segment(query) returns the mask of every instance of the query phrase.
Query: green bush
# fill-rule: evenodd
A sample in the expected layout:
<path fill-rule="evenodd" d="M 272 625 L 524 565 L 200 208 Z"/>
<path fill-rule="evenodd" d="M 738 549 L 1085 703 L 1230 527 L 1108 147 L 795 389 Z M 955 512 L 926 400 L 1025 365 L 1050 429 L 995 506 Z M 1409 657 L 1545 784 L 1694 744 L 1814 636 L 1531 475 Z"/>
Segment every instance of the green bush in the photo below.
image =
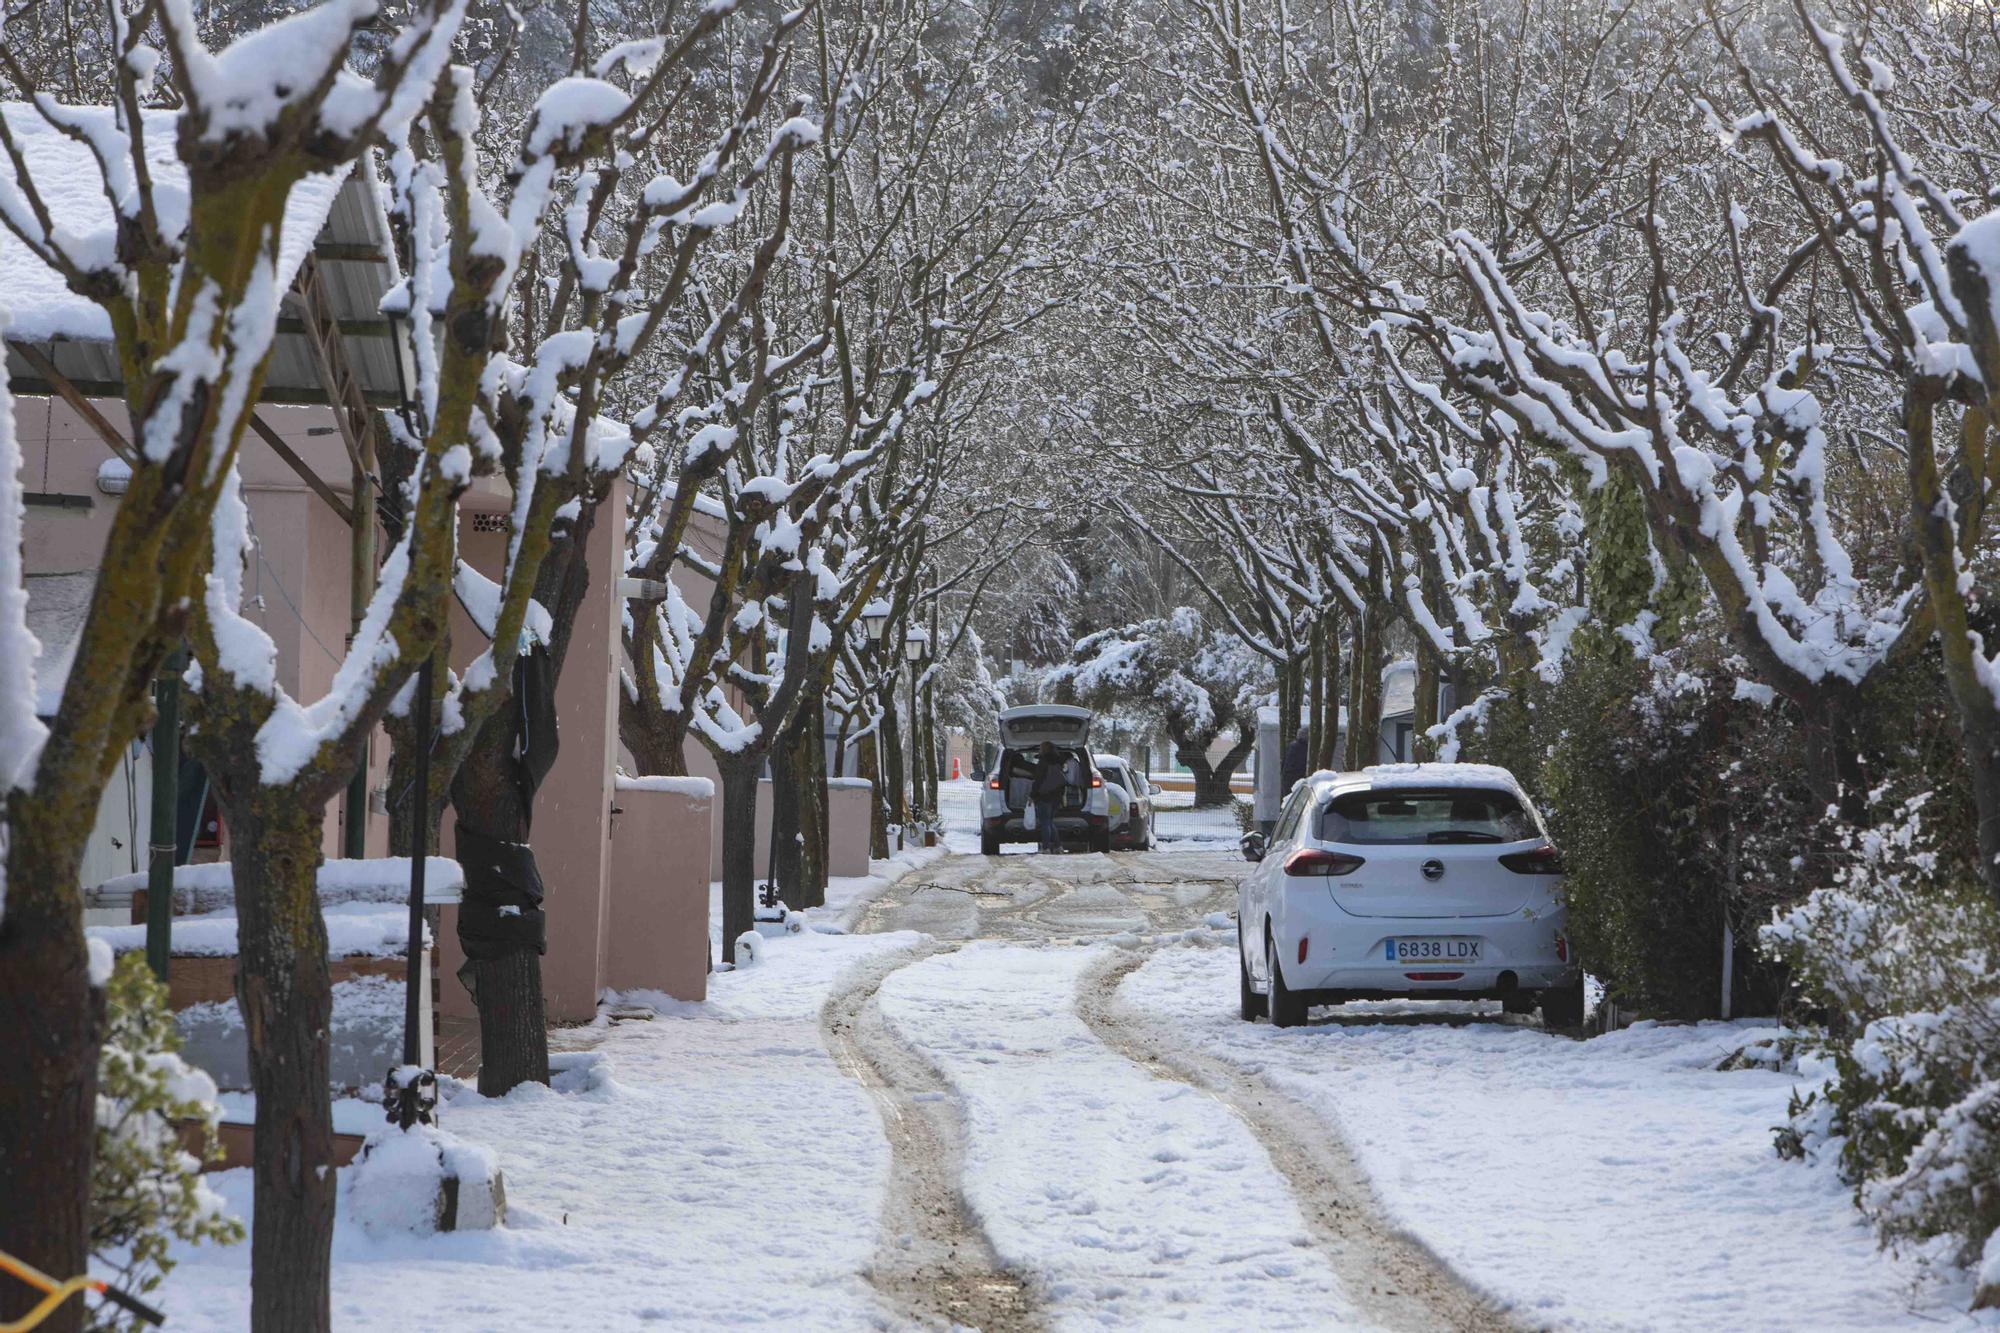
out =
<path fill-rule="evenodd" d="M 1696 1019 L 1719 1013 L 1725 921 L 1741 942 L 1734 963 L 1734 1008 L 1775 1006 L 1779 980 L 1751 946 L 1756 926 L 1776 902 L 1796 900 L 1804 848 L 1815 834 L 1815 818 L 1798 778 L 1797 739 L 1782 707 L 1737 694 L 1735 673 L 1681 650 L 1640 663 L 1621 646 L 1599 644 L 1572 652 L 1559 683 L 1537 692 L 1534 730 L 1548 739 L 1533 783 L 1565 858 L 1571 934 L 1581 959 L 1623 1006 L 1663 1017 Z"/>
<path fill-rule="evenodd" d="M 220 1153 L 215 1141 L 216 1090 L 211 1080 L 178 1057 L 178 1037 L 163 987 L 147 968 L 143 955 L 133 951 L 118 961 L 107 988 L 107 1027 L 100 1058 L 96 1142 L 92 1181 L 92 1249 L 96 1263 L 117 1273 L 113 1284 L 136 1296 L 154 1290 L 174 1265 L 168 1251 L 172 1241 L 234 1243 L 243 1237 L 242 1225 L 224 1211 L 223 1201 L 200 1179 L 201 1162 L 184 1147 L 178 1125 L 189 1120 L 203 1126 L 197 1147 L 212 1161 Z M 95 1309 L 90 1327 L 99 1330 L 138 1328 L 135 1317 L 106 1302 Z"/>

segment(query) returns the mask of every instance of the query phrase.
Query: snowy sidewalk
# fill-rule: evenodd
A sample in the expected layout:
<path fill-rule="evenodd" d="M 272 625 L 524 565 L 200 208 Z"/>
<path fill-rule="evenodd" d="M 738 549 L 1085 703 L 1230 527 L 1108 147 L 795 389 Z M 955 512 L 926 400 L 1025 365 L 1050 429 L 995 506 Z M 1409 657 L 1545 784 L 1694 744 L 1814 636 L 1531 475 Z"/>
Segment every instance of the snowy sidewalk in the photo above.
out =
<path fill-rule="evenodd" d="M 1100 948 L 1014 947 L 977 943 L 894 972 L 879 991 L 882 1012 L 891 1029 L 938 1066 L 965 1104 L 967 1132 L 965 1195 L 1003 1262 L 1028 1277 L 1058 1326 L 1145 1327 L 1174 1321 L 1201 1328 L 1366 1327 L 1316 1250 L 1290 1193 L 1248 1129 L 1218 1101 L 1184 1084 L 1157 1079 L 1106 1047 L 1074 1013 L 1078 982 L 1104 951 Z"/>
<path fill-rule="evenodd" d="M 340 1218 L 335 1234 L 332 1303 L 335 1327 L 392 1328 L 416 1322 L 488 1333 L 758 1325 L 789 1330 L 879 1328 L 889 1314 L 860 1275 L 874 1252 L 890 1154 L 869 1095 L 837 1068 L 820 1040 L 819 1011 L 840 978 L 865 959 L 912 945 L 914 936 L 845 937 L 808 934 L 770 939 L 762 966 L 712 978 L 710 1001 L 699 1005 L 664 1001 L 656 1019 L 616 1024 L 550 1088 L 530 1085 L 491 1101 L 463 1091 L 444 1109 L 446 1127 L 499 1153 L 506 1176 L 511 1215 L 503 1231 L 377 1240 Z M 162 1291 L 174 1330 L 238 1330 L 248 1325 L 248 1243 L 231 1249 L 188 1251 Z M 247 1169 L 211 1176 L 247 1223 L 251 1190 Z"/>
<path fill-rule="evenodd" d="M 1833 1170 L 1780 1161 L 1773 1152 L 1771 1127 L 1783 1121 L 1789 1091 L 1810 1081 L 1760 1070 L 1715 1071 L 1715 1064 L 1761 1033 L 1749 1024 L 1633 1028 L 1580 1044 L 1445 1004 L 1347 1006 L 1340 1021 L 1284 1032 L 1237 1018 L 1234 949 L 1165 949 L 1123 982 L 1118 999 L 1187 1045 L 1253 1072 L 1334 1126 L 1353 1149 L 1391 1220 L 1421 1240 L 1468 1282 L 1533 1326 L 1578 1329 L 1847 1331 L 1968 1327 L 1969 1293 L 1917 1287 L 1917 1268 L 1882 1255 Z"/>

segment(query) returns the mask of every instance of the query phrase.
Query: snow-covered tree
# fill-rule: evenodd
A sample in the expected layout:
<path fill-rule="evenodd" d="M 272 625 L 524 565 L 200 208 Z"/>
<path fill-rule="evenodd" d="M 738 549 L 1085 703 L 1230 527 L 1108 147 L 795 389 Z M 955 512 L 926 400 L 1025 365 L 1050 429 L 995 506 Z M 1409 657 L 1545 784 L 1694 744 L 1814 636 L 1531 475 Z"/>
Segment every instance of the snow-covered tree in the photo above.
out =
<path fill-rule="evenodd" d="M 1100 631 L 1076 642 L 1073 660 L 1048 672 L 1043 683 L 1099 708 L 1117 704 L 1151 717 L 1173 741 L 1176 761 L 1194 773 L 1196 807 L 1228 804 L 1232 774 L 1250 753 L 1256 738 L 1256 708 L 1271 686 L 1272 675 L 1269 660 L 1192 606 L 1181 606 L 1164 616 Z M 1219 761 L 1210 762 L 1209 751 L 1217 739 L 1232 731 L 1235 738 Z"/>
<path fill-rule="evenodd" d="M 0 144 L 12 167 L 0 192 L 0 222 L 74 292 L 103 308 L 112 330 L 136 455 L 129 487 L 119 502 L 54 723 L 44 733 L 32 717 L 32 648 L 19 618 L 18 539 L 0 541 L 0 595 L 13 604 L 0 625 L 0 660 L 8 669 L 5 792 L 5 916 L 0 921 L 0 1013 L 12 1031 L 41 1034 L 0 1048 L 10 1134 L 0 1146 L 0 1192 L 36 1206 L 0 1210 L 0 1247 L 57 1274 L 83 1269 L 98 1022 L 84 944 L 77 865 L 102 789 L 120 751 L 150 720 L 150 682 L 203 603 L 203 574 L 213 551 L 233 533 L 234 458 L 272 347 L 282 295 L 276 277 L 281 224 L 292 189 L 311 175 L 346 169 L 379 136 L 407 122 L 429 96 L 463 14 L 450 0 L 412 6 L 368 78 L 346 67 L 376 9 L 368 0 L 331 0 L 208 50 L 197 34 L 197 14 L 181 0 L 102 9 L 114 52 L 104 106 L 70 107 L 40 96 L 35 105 L 52 130 L 87 144 L 114 223 L 108 231 L 80 231 L 55 213 L 10 126 L 0 121 Z M 186 185 L 162 183 L 152 164 L 167 133 L 186 174 Z M 33 77 L 0 38 L 0 65 L 22 93 L 35 92 Z M 170 90 L 179 112 L 168 119 L 144 112 Z M 276 1303 L 261 1308 L 271 1327 L 284 1323 Z"/>

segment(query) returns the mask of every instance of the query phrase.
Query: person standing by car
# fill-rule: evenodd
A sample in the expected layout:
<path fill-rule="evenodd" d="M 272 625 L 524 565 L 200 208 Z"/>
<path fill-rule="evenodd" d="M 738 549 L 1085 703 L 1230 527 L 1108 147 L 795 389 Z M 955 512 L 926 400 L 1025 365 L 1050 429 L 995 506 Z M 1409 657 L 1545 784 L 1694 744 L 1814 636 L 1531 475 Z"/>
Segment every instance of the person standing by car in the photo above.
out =
<path fill-rule="evenodd" d="M 1307 776 L 1309 764 L 1309 729 L 1302 724 L 1294 739 L 1285 751 L 1282 759 L 1280 801 L 1288 796 L 1294 787 Z"/>
<path fill-rule="evenodd" d="M 1039 852 L 1060 852 L 1060 844 L 1056 824 L 1058 806 L 1066 781 L 1065 764 L 1052 742 L 1043 740 L 1038 748 L 1031 789 L 1031 798 L 1035 815 Z"/>

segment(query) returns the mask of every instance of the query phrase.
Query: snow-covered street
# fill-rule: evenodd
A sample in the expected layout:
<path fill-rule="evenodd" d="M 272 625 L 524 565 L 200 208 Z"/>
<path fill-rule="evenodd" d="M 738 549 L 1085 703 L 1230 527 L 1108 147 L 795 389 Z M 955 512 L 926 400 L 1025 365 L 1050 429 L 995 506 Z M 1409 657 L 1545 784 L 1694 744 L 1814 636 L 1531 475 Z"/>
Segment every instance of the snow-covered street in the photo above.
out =
<path fill-rule="evenodd" d="M 338 1326 L 386 1327 L 418 1290 L 483 1329 L 674 1327 L 1158 1327 L 1711 1329 L 1882 1329 L 1969 1325 L 1961 1292 L 1925 1284 L 1915 1266 L 1882 1256 L 1830 1171 L 1778 1161 L 1770 1145 L 1794 1077 L 1716 1064 L 1771 1031 L 1756 1024 L 1644 1027 L 1578 1043 L 1482 1004 L 1378 1004 L 1319 1011 L 1305 1030 L 1279 1031 L 1235 1017 L 1233 895 L 1237 866 L 1214 814 L 1166 810 L 1161 852 L 1051 857 L 911 853 L 838 890 L 806 934 L 772 936 L 755 966 L 716 976 L 706 1004 L 624 995 L 590 1028 L 573 1030 L 556 1089 L 525 1086 L 496 1101 L 454 1088 L 444 1122 L 501 1156 L 511 1217 L 502 1232 L 379 1241 L 341 1217 L 332 1289 Z M 165 1288 L 175 1327 L 233 1329 L 244 1324 L 246 1253 L 191 1251 Z M 250 1209 L 247 1171 L 216 1177 L 239 1214 Z"/>

